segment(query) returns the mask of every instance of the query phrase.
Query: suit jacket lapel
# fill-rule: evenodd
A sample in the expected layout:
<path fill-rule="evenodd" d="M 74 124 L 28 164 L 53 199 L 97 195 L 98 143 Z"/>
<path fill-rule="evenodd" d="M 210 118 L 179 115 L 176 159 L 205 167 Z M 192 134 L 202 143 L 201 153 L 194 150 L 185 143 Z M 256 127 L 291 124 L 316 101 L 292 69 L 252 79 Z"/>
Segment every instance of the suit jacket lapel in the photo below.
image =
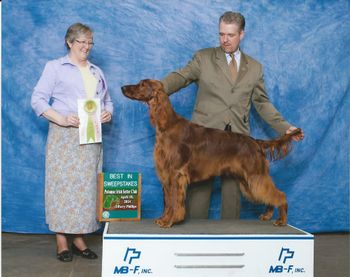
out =
<path fill-rule="evenodd" d="M 233 87 L 235 84 L 235 82 L 233 81 L 231 73 L 229 67 L 227 63 L 227 60 L 224 51 L 220 48 L 222 47 L 217 47 L 216 50 L 216 58 L 217 64 L 222 71 L 224 75 Z"/>
<path fill-rule="evenodd" d="M 216 57 L 217 63 L 219 67 L 222 71 L 224 75 L 230 83 L 233 86 L 243 79 L 244 75 L 248 72 L 248 61 L 244 53 L 242 52 L 241 51 L 241 56 L 240 67 L 238 73 L 238 75 L 236 81 L 233 81 L 232 77 L 227 61 L 225 54 L 221 47 L 217 47 L 216 50 Z"/>
<path fill-rule="evenodd" d="M 241 53 L 240 67 L 239 69 L 237 79 L 236 78 L 236 83 L 238 83 L 244 76 L 248 71 L 248 61 L 244 53 L 242 51 Z"/>

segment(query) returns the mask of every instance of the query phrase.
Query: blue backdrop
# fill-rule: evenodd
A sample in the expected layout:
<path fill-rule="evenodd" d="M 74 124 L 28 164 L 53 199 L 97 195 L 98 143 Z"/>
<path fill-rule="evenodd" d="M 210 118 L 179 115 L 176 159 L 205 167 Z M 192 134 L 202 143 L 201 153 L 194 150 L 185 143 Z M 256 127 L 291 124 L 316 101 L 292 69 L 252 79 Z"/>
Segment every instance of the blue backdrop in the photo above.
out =
<path fill-rule="evenodd" d="M 111 1 L 77 1 L 38 1 L 4 0 L 2 4 L 2 221 L 2 231 L 33 233 L 47 233 L 44 210 L 44 157 L 48 122 L 36 117 L 30 106 L 31 93 L 47 61 L 65 55 L 64 36 L 68 26 L 76 22 L 86 23 L 94 29 L 95 46 L 89 59 L 104 70 L 115 107 L 114 119 L 112 124 L 104 128 L 104 171 L 138 171 L 143 173 L 142 207 L 142 217 L 151 218 L 159 216 L 162 210 L 162 191 L 154 169 L 152 154 L 155 134 L 149 122 L 146 106 L 123 97 L 120 90 L 121 85 L 135 83 L 144 78 L 162 79 L 169 72 L 185 65 L 197 49 L 218 45 L 218 18 L 225 10 L 238 10 L 246 16 L 246 34 L 242 47 L 244 51 L 257 59 L 264 65 L 266 84 L 271 100 L 289 122 L 304 129 L 306 137 L 301 143 L 296 144 L 292 153 L 285 159 L 272 164 L 271 173 L 279 188 L 285 192 L 289 200 L 289 223 L 311 232 L 349 231 L 349 154 L 350 14 L 349 1 L 178 1 L 174 0 L 156 1 Z M 197 86 L 192 85 L 171 96 L 175 111 L 187 118 L 191 117 Z M 271 138 L 276 134 L 253 112 L 252 120 L 252 136 L 259 138 Z M 242 218 L 257 218 L 263 207 L 243 201 Z M 210 212 L 212 219 L 219 217 L 220 193 L 216 187 Z"/>

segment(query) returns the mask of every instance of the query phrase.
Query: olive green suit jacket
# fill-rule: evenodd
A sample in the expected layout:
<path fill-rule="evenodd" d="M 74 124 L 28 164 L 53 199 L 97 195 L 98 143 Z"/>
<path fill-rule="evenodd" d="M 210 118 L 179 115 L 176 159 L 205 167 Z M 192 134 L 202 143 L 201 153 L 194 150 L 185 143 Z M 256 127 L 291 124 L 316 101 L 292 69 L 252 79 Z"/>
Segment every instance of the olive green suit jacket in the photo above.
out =
<path fill-rule="evenodd" d="M 194 110 L 192 117 L 192 121 L 203 126 L 220 129 L 224 129 L 227 123 L 231 123 L 232 131 L 249 135 L 250 130 L 249 125 L 249 116 L 252 102 L 261 117 L 274 129 L 280 134 L 284 134 L 287 129 L 291 126 L 281 115 L 272 104 L 269 100 L 264 83 L 262 65 L 252 58 L 241 52 L 241 57 L 240 66 L 236 80 L 233 80 L 226 58 L 225 54 L 221 47 L 209 48 L 200 50 L 196 52 L 192 60 L 183 68 L 171 73 L 162 80 L 165 91 L 170 94 L 194 82 L 198 84 L 198 90 Z"/>

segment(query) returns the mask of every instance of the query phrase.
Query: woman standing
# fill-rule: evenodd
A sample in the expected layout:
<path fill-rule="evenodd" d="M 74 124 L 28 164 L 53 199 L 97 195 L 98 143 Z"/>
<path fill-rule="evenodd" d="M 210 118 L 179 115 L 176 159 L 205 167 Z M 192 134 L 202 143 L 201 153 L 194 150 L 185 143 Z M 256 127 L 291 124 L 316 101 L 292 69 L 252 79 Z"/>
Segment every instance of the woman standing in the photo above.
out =
<path fill-rule="evenodd" d="M 113 105 L 107 90 L 107 86 L 103 73 L 100 68 L 88 61 L 88 56 L 93 46 L 93 32 L 89 27 L 78 22 L 69 27 L 66 33 L 65 43 L 69 53 L 65 56 L 48 62 L 33 92 L 31 100 L 32 107 L 38 116 L 42 116 L 49 121 L 49 130 L 46 148 L 45 193 L 45 202 L 46 220 L 50 230 L 56 233 L 57 251 L 57 257 L 60 261 L 67 262 L 72 261 L 74 254 L 90 259 L 96 259 L 97 255 L 88 248 L 83 238 L 83 234 L 91 233 L 99 229 L 100 225 L 96 220 L 96 195 L 97 175 L 102 169 L 102 143 L 96 143 L 79 145 L 79 120 L 77 99 L 83 99 L 96 98 L 100 100 L 101 108 L 101 123 L 112 121 Z M 74 234 L 70 251 L 67 239 L 67 234 Z"/>

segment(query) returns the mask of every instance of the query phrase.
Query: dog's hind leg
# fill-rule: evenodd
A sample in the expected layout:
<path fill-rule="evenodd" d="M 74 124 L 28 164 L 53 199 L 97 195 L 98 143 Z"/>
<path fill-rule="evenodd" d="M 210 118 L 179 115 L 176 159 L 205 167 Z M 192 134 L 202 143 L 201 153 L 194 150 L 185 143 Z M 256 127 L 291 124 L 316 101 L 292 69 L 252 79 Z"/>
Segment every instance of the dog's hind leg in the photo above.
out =
<path fill-rule="evenodd" d="M 265 213 L 260 215 L 259 218 L 259 219 L 263 221 L 267 221 L 271 219 L 273 215 L 274 211 L 274 206 L 270 205 L 267 205 Z"/>
<path fill-rule="evenodd" d="M 244 182 L 241 182 L 240 185 L 240 189 L 242 193 L 249 201 L 254 202 L 256 201 L 255 197 L 253 196 L 248 184 Z M 259 218 L 259 219 L 263 221 L 267 221 L 271 219 L 273 215 L 274 211 L 274 206 L 270 205 L 267 205 L 265 213 L 260 215 Z"/>
<path fill-rule="evenodd" d="M 256 201 L 267 205 L 266 213 L 259 217 L 263 220 L 270 220 L 273 214 L 274 207 L 277 207 L 279 211 L 279 215 L 277 219 L 274 224 L 276 226 L 282 226 L 286 225 L 287 221 L 287 210 L 288 206 L 286 197 L 284 193 L 277 189 L 272 180 L 270 176 L 257 176 L 256 178 L 252 178 L 249 182 L 250 184 L 249 188 L 251 193 Z"/>
<path fill-rule="evenodd" d="M 275 221 L 274 225 L 277 226 L 285 226 L 287 223 L 287 216 L 288 206 L 287 202 L 278 207 L 279 211 L 279 216 L 277 220 Z"/>

